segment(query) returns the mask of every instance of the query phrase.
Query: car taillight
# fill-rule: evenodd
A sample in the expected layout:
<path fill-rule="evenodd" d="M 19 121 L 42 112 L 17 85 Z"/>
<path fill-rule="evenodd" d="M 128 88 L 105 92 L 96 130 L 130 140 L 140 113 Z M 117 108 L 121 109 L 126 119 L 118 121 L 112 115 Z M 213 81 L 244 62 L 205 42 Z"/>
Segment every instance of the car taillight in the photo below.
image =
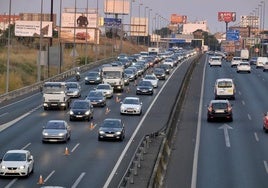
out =
<path fill-rule="evenodd" d="M 208 108 L 209 113 L 210 112 L 212 112 L 212 107 L 210 105 Z"/>

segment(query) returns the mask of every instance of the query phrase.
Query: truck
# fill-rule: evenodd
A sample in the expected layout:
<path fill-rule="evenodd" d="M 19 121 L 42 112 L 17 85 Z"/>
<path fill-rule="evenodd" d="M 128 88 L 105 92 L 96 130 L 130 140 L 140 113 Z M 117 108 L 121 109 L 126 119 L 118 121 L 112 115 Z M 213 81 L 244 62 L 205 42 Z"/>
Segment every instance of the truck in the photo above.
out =
<path fill-rule="evenodd" d="M 244 60 L 248 61 L 249 59 L 249 50 L 247 49 L 241 49 L 240 54 L 241 59 Z"/>
<path fill-rule="evenodd" d="M 123 92 L 124 88 L 124 67 L 122 66 L 106 66 L 102 68 L 103 83 L 110 84 L 113 88 L 114 91 L 118 91 Z"/>
<path fill-rule="evenodd" d="M 149 57 L 151 55 L 158 55 L 159 52 L 159 48 L 155 47 L 148 47 L 148 53 Z"/>
<path fill-rule="evenodd" d="M 65 82 L 45 82 L 43 85 L 42 89 L 43 97 L 43 106 L 44 110 L 47 110 L 53 108 L 57 108 L 65 110 L 70 107 L 71 97 L 67 95 L 67 91 L 68 89 Z"/>

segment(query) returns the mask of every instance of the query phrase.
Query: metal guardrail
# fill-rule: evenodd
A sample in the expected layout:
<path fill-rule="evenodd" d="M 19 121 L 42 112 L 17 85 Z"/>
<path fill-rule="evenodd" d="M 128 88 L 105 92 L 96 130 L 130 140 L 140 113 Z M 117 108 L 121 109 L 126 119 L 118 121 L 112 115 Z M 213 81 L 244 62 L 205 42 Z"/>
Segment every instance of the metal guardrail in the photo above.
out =
<path fill-rule="evenodd" d="M 138 175 L 138 170 L 141 166 L 141 161 L 143 160 L 144 156 L 149 148 L 150 144 L 156 137 L 160 136 L 164 137 L 162 141 L 154 168 L 149 180 L 148 184 L 148 188 L 161 187 L 166 170 L 171 151 L 171 146 L 173 137 L 176 132 L 176 122 L 178 118 L 187 88 L 193 71 L 195 66 L 199 59 L 200 59 L 201 55 L 198 55 L 193 61 L 183 79 L 182 84 L 178 93 L 176 102 L 173 107 L 174 111 L 170 115 L 169 119 L 166 125 L 160 130 L 156 132 L 149 135 L 144 136 L 140 142 L 132 158 L 124 175 L 119 184 L 118 188 L 125 188 L 129 186 L 129 184 L 134 184 L 134 176 Z"/>
<path fill-rule="evenodd" d="M 0 103 L 4 101 L 5 101 L 16 98 L 16 97 L 31 93 L 32 92 L 40 91 L 40 90 L 45 82 L 52 81 L 62 81 L 67 79 L 75 75 L 75 72 L 76 68 L 74 68 L 72 69 L 67 71 L 52 77 L 45 80 L 19 89 L 0 95 Z M 90 63 L 82 66 L 80 66 L 80 70 L 82 73 L 87 71 L 98 66 L 103 64 L 108 63 L 114 60 L 116 58 L 109 58 L 105 59 L 93 62 Z"/>

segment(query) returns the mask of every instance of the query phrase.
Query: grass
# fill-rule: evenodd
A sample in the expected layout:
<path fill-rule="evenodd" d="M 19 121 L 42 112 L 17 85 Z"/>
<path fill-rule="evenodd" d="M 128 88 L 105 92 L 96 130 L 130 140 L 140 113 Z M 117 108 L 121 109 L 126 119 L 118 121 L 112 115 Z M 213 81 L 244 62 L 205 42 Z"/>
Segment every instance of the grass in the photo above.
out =
<path fill-rule="evenodd" d="M 9 53 L 9 77 L 8 90 L 11 91 L 33 84 L 37 82 L 37 56 L 39 49 L 32 48 L 21 45 L 16 43 L 11 45 Z M 76 50 L 80 56 L 76 57 L 81 60 L 80 64 L 86 64 L 85 60 L 87 55 L 87 63 L 93 62 L 98 59 L 101 59 L 109 57 L 114 57 L 121 53 L 133 54 L 148 49 L 144 46 L 138 46 L 127 41 L 122 41 L 122 51 L 113 51 L 113 46 L 121 46 L 121 41 L 117 40 L 117 41 L 105 38 L 100 40 L 98 51 L 97 51 L 95 46 L 89 45 L 87 46 L 79 44 L 76 45 Z M 8 55 L 8 51 L 7 47 L 0 49 L 0 95 L 5 93 L 7 88 L 7 67 L 8 61 L 7 59 Z M 62 72 L 66 71 L 76 66 L 79 66 L 79 62 L 74 63 L 74 59 L 72 56 L 72 48 L 64 48 L 63 53 L 63 61 L 64 63 L 61 68 Z M 47 67 L 41 66 L 41 80 L 48 78 Z M 59 71 L 57 67 L 51 65 L 49 70 L 50 76 L 56 75 Z M 58 44 L 53 44 L 53 46 Z"/>

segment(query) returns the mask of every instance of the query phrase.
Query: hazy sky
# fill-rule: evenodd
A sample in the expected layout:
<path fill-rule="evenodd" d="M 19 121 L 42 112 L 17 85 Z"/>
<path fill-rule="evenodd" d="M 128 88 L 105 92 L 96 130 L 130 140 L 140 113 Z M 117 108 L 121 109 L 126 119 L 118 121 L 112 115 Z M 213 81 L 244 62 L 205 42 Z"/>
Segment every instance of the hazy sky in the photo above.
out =
<path fill-rule="evenodd" d="M 239 23 L 240 16 L 245 15 L 250 15 L 254 10 L 257 12 L 259 8 L 259 15 L 261 15 L 261 9 L 263 12 L 264 3 L 261 3 L 261 1 L 265 1 L 265 6 L 266 8 L 264 12 L 266 15 L 267 19 L 264 19 L 265 23 L 265 28 L 268 29 L 268 8 L 268 0 L 132 0 L 132 8 L 133 14 L 131 15 L 138 17 L 139 4 L 143 3 L 140 7 L 140 12 L 141 16 L 144 15 L 146 5 L 150 9 L 151 9 L 150 14 L 152 19 L 156 13 L 169 20 L 171 14 L 187 15 L 189 21 L 200 21 L 207 20 L 209 29 L 212 33 L 225 31 L 225 22 L 217 22 L 217 12 L 236 12 L 237 17 L 236 22 L 229 23 L 229 26 L 231 26 Z M 40 13 L 41 7 L 41 0 L 4 0 L 0 0 L 0 14 L 7 13 L 9 12 L 9 2 L 11 1 L 11 14 L 26 13 Z M 62 0 L 62 7 L 65 8 L 67 7 L 70 8 L 75 6 L 75 1 L 77 4 L 77 8 L 86 8 L 87 3 L 88 1 L 89 8 L 97 8 L 97 2 L 99 2 L 99 11 L 102 16 L 104 16 L 103 11 L 103 5 L 105 0 L 67 0 Z M 43 0 L 43 13 L 50 13 L 50 4 L 51 0 Z M 59 9 L 61 0 L 54 0 L 54 12 L 59 14 Z M 129 23 L 129 19 L 126 15 L 124 18 L 124 23 Z M 148 8 L 147 9 L 147 17 L 148 15 Z"/>

